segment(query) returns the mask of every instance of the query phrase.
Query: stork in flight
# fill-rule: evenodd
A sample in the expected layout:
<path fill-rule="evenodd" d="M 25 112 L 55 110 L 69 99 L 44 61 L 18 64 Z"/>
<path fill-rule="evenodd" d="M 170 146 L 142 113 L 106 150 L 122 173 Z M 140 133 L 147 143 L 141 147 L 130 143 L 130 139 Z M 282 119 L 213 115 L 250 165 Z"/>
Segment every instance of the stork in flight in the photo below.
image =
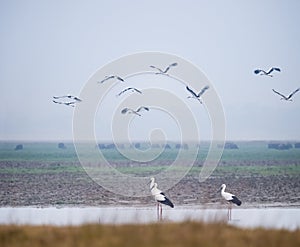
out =
<path fill-rule="evenodd" d="M 235 205 L 240 206 L 242 203 L 236 196 L 228 192 L 225 192 L 226 185 L 224 184 L 222 184 L 218 191 L 218 192 L 221 191 L 221 195 L 228 203 L 228 210 L 227 217 L 228 215 L 228 220 L 231 220 L 231 216 L 232 204 L 237 204 Z"/>
<path fill-rule="evenodd" d="M 169 206 L 172 208 L 174 208 L 174 204 L 170 201 L 162 191 L 157 188 L 157 183 L 155 183 L 155 178 L 151 178 L 150 181 L 150 187 L 151 193 L 157 203 L 157 214 L 158 220 L 162 220 L 162 204 L 164 204 Z"/>
<path fill-rule="evenodd" d="M 75 105 L 77 102 L 76 101 L 66 102 L 61 102 L 53 100 L 52 100 L 54 103 L 59 104 L 63 104 L 68 106 L 75 107 Z"/>
<path fill-rule="evenodd" d="M 191 96 L 186 97 L 188 98 L 192 98 L 197 99 L 202 105 L 202 102 L 200 98 L 204 93 L 208 88 L 209 90 L 209 86 L 207 86 L 203 87 L 199 93 L 198 94 L 196 93 L 191 89 L 187 86 L 186 85 L 186 89 L 193 95 Z"/>
<path fill-rule="evenodd" d="M 259 69 L 254 70 L 254 73 L 257 74 L 264 75 L 272 77 L 274 76 L 270 74 L 274 71 L 282 72 L 281 71 L 281 69 L 277 67 L 273 67 L 269 69 L 270 70 L 266 72 L 265 70 Z"/>
<path fill-rule="evenodd" d="M 292 101 L 292 99 L 291 99 L 293 95 L 299 91 L 300 89 L 299 87 L 298 89 L 297 89 L 291 93 L 287 96 L 286 96 L 279 92 L 273 89 L 272 90 L 273 92 L 281 96 L 282 97 L 281 100 Z"/>
<path fill-rule="evenodd" d="M 75 96 L 71 95 L 67 94 L 69 95 L 57 96 L 53 96 L 54 99 L 61 99 L 66 98 L 74 100 L 78 102 L 79 102 L 83 101 L 79 98 Z"/>
<path fill-rule="evenodd" d="M 126 113 L 130 114 L 134 114 L 140 116 L 142 115 L 138 112 L 140 112 L 144 110 L 149 111 L 149 108 L 147 107 L 142 106 L 140 107 L 136 110 L 134 110 L 130 108 L 124 108 L 121 112 L 122 114 L 126 114 Z"/>
<path fill-rule="evenodd" d="M 133 92 L 136 92 L 140 94 L 141 94 L 143 93 L 139 90 L 133 87 L 130 87 L 126 88 L 123 90 L 118 94 L 115 96 L 120 96 L 127 91 L 131 90 L 129 91 Z"/>
<path fill-rule="evenodd" d="M 164 69 L 166 70 L 162 70 L 162 69 L 152 65 L 150 65 L 150 67 L 155 69 L 159 71 L 160 72 L 155 73 L 158 74 L 167 74 L 167 72 L 171 69 L 169 68 L 174 67 L 178 65 L 176 62 L 169 65 L 169 66 Z"/>
<path fill-rule="evenodd" d="M 112 76 L 104 76 L 106 77 L 102 80 L 97 82 L 99 83 L 103 83 L 108 80 L 112 79 L 116 79 L 122 82 L 124 82 L 124 79 L 119 76 L 115 75 L 110 75 Z"/>

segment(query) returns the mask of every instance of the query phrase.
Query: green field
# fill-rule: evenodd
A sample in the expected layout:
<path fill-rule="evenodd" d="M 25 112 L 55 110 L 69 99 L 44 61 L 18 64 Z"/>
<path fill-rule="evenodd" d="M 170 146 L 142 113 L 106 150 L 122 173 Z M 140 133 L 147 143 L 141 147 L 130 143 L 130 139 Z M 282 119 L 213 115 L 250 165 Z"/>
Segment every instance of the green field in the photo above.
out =
<path fill-rule="evenodd" d="M 267 149 L 267 142 L 237 142 L 239 149 L 230 150 L 225 149 L 218 166 L 213 175 L 217 176 L 220 174 L 224 175 L 233 173 L 242 176 L 253 176 L 258 175 L 262 176 L 283 175 L 300 175 L 300 149 L 281 150 Z M 12 174 L 25 173 L 33 174 L 54 173 L 66 172 L 71 173 L 80 173 L 84 171 L 79 162 L 74 145 L 71 143 L 66 143 L 66 149 L 59 149 L 56 143 L 48 143 L 44 142 L 38 143 L 23 143 L 23 150 L 14 151 L 14 147 L 18 144 L 11 142 L 0 142 L 0 161 L 15 164 L 22 163 L 22 166 L 15 165 L 0 167 L 0 173 Z M 157 173 L 167 168 L 177 156 L 178 150 L 173 147 L 164 151 L 157 159 L 142 165 L 137 162 L 133 162 L 126 158 L 115 149 L 101 151 L 105 158 L 112 164 L 116 164 L 116 169 L 123 173 L 127 174 L 144 175 Z M 191 175 L 199 173 L 208 151 L 208 144 L 204 143 L 200 147 L 196 161 L 189 173 Z M 187 161 L 189 158 L 189 152 L 193 151 L 196 147 L 191 145 L 189 149 L 184 151 Z M 41 163 L 41 165 L 32 167 L 29 165 L 24 165 L 24 162 L 30 164 L 30 162 Z M 183 166 L 175 169 L 185 169 L 183 161 Z M 125 152 L 134 152 L 134 150 L 129 149 Z M 98 149 L 94 148 L 92 154 Z M 87 150 L 88 157 L 90 150 Z"/>

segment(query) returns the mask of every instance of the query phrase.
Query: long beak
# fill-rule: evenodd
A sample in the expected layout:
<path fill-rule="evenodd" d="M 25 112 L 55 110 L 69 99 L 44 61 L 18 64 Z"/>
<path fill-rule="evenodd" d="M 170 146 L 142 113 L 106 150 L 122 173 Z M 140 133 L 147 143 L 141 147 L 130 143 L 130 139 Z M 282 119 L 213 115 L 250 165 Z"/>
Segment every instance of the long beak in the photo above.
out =
<path fill-rule="evenodd" d="M 217 193 L 221 191 L 222 187 L 221 187 L 215 192 Z"/>

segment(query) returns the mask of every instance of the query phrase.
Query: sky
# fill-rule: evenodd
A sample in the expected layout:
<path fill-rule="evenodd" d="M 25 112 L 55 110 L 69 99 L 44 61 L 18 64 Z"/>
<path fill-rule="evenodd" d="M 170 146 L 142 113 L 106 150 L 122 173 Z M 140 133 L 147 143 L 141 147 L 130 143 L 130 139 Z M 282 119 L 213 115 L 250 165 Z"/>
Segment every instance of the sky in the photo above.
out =
<path fill-rule="evenodd" d="M 86 83 L 101 67 L 124 56 L 139 52 L 152 51 L 173 54 L 193 63 L 206 75 L 221 100 L 226 120 L 226 139 L 231 140 L 300 140 L 300 93 L 295 95 L 292 102 L 285 102 L 272 92 L 273 88 L 287 95 L 300 86 L 299 72 L 300 64 L 300 2 L 296 0 L 281 1 L 277 0 L 255 1 L 208 1 L 178 0 L 128 1 L 114 0 L 110 1 L 32 0 L 23 1 L 14 0 L 8 1 L 2 0 L 0 6 L 0 140 L 19 140 L 56 141 L 73 139 L 73 108 L 52 103 L 52 96 L 56 95 L 73 94 L 79 96 Z M 144 133 L 146 129 L 166 128 L 170 139 L 179 135 L 175 126 L 168 128 L 169 117 L 157 117 L 153 119 L 138 120 L 133 127 L 135 139 L 142 139 L 150 133 Z M 101 115 L 108 122 L 100 121 L 99 138 L 110 139 L 109 128 L 111 124 L 109 116 Z M 268 69 L 273 66 L 280 67 L 282 71 L 270 77 L 256 75 L 252 72 L 257 68 Z M 202 129 L 204 139 L 209 139 L 211 131 L 206 123 Z M 189 102 L 194 109 L 199 106 Z"/>

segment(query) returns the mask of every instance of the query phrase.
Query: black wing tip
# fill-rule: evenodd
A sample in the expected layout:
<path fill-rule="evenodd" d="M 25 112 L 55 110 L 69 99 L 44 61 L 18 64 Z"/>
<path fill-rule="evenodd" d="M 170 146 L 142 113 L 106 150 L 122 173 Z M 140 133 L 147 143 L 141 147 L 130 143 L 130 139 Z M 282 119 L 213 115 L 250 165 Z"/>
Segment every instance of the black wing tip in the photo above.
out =
<path fill-rule="evenodd" d="M 277 67 L 273 67 L 272 69 L 277 70 L 275 71 L 281 72 L 281 69 Z"/>
<path fill-rule="evenodd" d="M 230 199 L 230 201 L 238 206 L 241 206 L 242 202 L 235 196 L 233 196 L 231 201 Z"/>
<path fill-rule="evenodd" d="M 261 70 L 257 69 L 255 70 L 254 71 L 255 75 L 256 74 L 260 73 Z"/>
<path fill-rule="evenodd" d="M 166 196 L 164 201 L 159 201 L 160 203 L 170 206 L 172 208 L 174 208 L 174 205 Z"/>

